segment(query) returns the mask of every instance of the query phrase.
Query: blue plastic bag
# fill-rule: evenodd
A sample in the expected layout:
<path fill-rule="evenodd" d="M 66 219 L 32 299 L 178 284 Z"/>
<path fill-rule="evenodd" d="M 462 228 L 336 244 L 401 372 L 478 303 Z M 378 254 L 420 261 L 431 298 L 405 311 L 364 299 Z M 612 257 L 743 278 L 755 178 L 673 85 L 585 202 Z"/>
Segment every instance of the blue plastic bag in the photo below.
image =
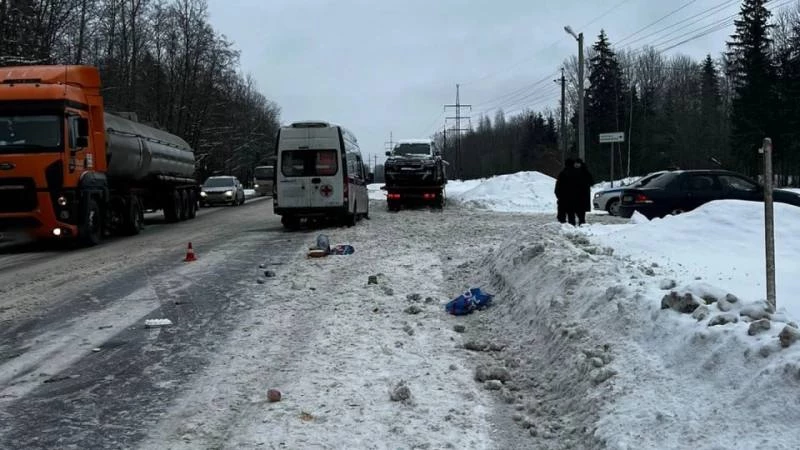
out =
<path fill-rule="evenodd" d="M 331 248 L 330 253 L 333 255 L 349 255 L 353 254 L 355 250 L 353 246 L 346 244 L 340 244 Z"/>
<path fill-rule="evenodd" d="M 484 292 L 479 288 L 471 288 L 449 302 L 445 306 L 445 310 L 449 313 L 455 315 L 468 315 L 476 309 L 481 309 L 490 306 L 493 296 L 493 295 Z"/>

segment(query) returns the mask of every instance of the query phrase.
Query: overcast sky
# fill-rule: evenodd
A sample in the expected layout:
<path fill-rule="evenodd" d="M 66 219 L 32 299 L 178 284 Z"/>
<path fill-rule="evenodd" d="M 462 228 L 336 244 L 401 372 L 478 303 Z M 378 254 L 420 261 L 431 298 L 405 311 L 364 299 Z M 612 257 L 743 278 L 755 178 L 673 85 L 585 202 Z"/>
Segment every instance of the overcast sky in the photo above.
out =
<path fill-rule="evenodd" d="M 613 44 L 688 3 L 687 7 L 629 39 L 632 48 L 662 42 L 675 36 L 690 36 L 696 30 L 737 13 L 740 2 L 733 0 L 266 0 L 209 0 L 210 21 L 216 30 L 230 38 L 241 52 L 242 71 L 253 75 L 261 92 L 280 106 L 282 124 L 305 119 L 321 119 L 336 122 L 350 129 L 358 138 L 364 156 L 382 155 L 391 131 L 395 139 L 427 137 L 444 125 L 443 105 L 455 102 L 456 83 L 461 83 L 461 102 L 473 104 L 473 124 L 481 112 L 502 105 L 508 113 L 528 105 L 536 110 L 558 106 L 558 87 L 553 81 L 516 95 L 503 97 L 558 71 L 564 59 L 577 52 L 577 42 L 563 31 L 565 24 L 586 35 L 586 47 L 592 44 L 603 27 Z M 671 50 L 700 58 L 709 53 L 719 55 L 731 30 L 732 26 Z M 658 34 L 652 34 L 676 23 L 675 27 Z M 681 31 L 693 18 L 699 22 Z"/>

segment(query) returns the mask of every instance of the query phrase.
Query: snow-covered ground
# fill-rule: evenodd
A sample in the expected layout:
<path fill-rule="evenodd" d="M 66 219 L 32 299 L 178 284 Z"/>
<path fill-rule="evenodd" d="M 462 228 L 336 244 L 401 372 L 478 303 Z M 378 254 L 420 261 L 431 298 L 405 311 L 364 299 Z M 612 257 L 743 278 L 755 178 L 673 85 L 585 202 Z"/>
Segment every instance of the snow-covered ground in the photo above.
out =
<path fill-rule="evenodd" d="M 800 208 L 776 203 L 777 312 L 772 312 L 765 306 L 763 204 L 753 202 L 715 201 L 684 215 L 651 221 L 638 216 L 627 222 L 596 217 L 591 225 L 577 229 L 545 221 L 534 227 L 519 216 L 519 226 L 477 230 L 471 226 L 484 220 L 463 220 L 464 247 L 474 246 L 474 259 L 450 265 L 452 278 L 483 286 L 496 295 L 494 307 L 460 320 L 467 326 L 466 339 L 490 343 L 504 350 L 476 354 L 476 364 L 501 364 L 510 371 L 510 379 L 497 397 L 495 424 L 499 429 L 518 428 L 516 437 L 494 435 L 493 448 L 732 449 L 792 449 L 800 446 L 800 405 L 795 400 L 800 392 L 800 344 L 782 347 L 781 336 L 797 335 L 795 321 L 800 318 L 800 277 Z M 481 209 L 501 211 L 512 205 L 525 214 L 541 212 L 546 201 L 519 182 L 530 175 L 515 175 L 475 181 L 449 198 L 477 198 Z M 686 300 L 685 314 L 667 306 L 675 300 Z M 526 446 L 519 447 L 523 435 L 531 435 Z M 460 214 L 486 215 L 478 211 L 464 211 Z M 512 189 L 505 189 L 513 178 L 518 181 Z"/>

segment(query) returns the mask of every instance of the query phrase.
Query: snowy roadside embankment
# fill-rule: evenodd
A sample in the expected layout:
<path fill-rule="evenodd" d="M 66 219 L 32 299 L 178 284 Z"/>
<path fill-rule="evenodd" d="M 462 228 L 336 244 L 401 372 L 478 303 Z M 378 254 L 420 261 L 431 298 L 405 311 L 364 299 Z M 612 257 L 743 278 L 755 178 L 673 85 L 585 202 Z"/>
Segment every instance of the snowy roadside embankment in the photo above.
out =
<path fill-rule="evenodd" d="M 673 272 L 676 279 L 686 281 L 698 279 L 727 289 L 743 299 L 754 301 L 765 298 L 764 207 L 762 203 L 731 200 L 711 202 L 687 214 L 649 221 L 638 219 L 634 225 L 591 226 L 581 229 L 603 245 L 613 247 L 618 253 L 632 258 L 654 262 Z M 800 266 L 800 208 L 785 204 L 775 203 L 776 285 L 779 308 L 785 308 L 790 316 L 800 319 L 800 299 L 795 296 L 800 290 L 800 280 L 797 276 Z"/>
<path fill-rule="evenodd" d="M 501 249 L 482 259 L 472 270 L 497 295 L 494 307 L 472 320 L 484 328 L 485 335 L 506 340 L 509 344 L 503 356 L 509 363 L 512 380 L 523 380 L 515 388 L 534 393 L 523 407 L 509 407 L 508 414 L 534 436 L 535 448 L 687 449 L 796 448 L 800 433 L 795 426 L 800 417 L 800 405 L 785 400 L 796 397 L 800 385 L 800 344 L 782 347 L 800 335 L 780 306 L 792 307 L 792 285 L 782 284 L 783 296 L 779 295 L 779 314 L 767 312 L 760 296 L 747 290 L 747 278 L 710 279 L 700 266 L 684 269 L 694 260 L 715 271 L 713 265 L 762 259 L 763 252 L 743 245 L 715 254 L 719 248 L 741 241 L 758 244 L 764 237 L 736 206 L 746 209 L 761 206 L 757 204 L 720 206 L 730 214 L 726 221 L 712 220 L 715 205 L 662 222 L 687 221 L 670 234 L 659 232 L 656 224 L 593 226 L 593 243 L 583 230 L 553 225 L 523 229 Z M 800 256 L 797 246 L 785 239 L 800 222 L 798 211 L 777 207 L 781 260 L 789 271 Z M 662 253 L 640 254 L 636 259 L 605 245 L 669 251 L 670 260 Z M 599 230 L 606 227 L 613 231 L 604 240 Z M 699 230 L 707 230 L 702 237 L 686 238 Z M 744 217 L 740 228 L 731 217 Z"/>

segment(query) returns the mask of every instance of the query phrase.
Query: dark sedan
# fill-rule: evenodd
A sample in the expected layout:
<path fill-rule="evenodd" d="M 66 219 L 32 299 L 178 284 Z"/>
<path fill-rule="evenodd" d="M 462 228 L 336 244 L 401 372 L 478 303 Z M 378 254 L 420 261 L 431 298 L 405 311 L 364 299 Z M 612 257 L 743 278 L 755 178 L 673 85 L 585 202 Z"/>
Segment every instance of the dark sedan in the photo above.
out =
<path fill-rule="evenodd" d="M 629 219 L 636 211 L 650 219 L 678 214 L 692 210 L 706 203 L 716 200 L 731 199 L 753 201 L 763 201 L 763 188 L 756 182 L 738 173 L 721 170 L 689 170 L 668 172 L 653 180 L 643 188 L 622 190 L 619 216 Z M 800 195 L 789 191 L 775 189 L 773 199 L 777 202 L 800 206 Z"/>

